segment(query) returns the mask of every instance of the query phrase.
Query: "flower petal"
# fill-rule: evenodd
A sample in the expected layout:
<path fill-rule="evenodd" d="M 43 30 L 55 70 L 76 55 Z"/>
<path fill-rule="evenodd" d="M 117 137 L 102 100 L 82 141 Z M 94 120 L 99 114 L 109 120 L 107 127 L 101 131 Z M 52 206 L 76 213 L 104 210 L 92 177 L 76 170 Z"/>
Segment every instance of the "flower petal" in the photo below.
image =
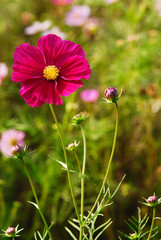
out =
<path fill-rule="evenodd" d="M 21 88 L 19 92 L 20 94 L 24 99 L 26 103 L 27 103 L 32 107 L 36 107 L 40 106 L 44 104 L 44 101 L 42 101 L 37 97 L 35 93 L 35 89 L 37 88 L 38 84 L 39 84 L 43 81 L 45 80 L 42 79 L 38 79 L 40 80 L 32 81 L 33 80 L 26 81 L 21 84 Z"/>
<path fill-rule="evenodd" d="M 31 75 L 33 76 L 30 75 L 15 71 L 13 71 L 12 74 L 12 80 L 15 82 L 22 82 L 28 80 L 30 80 L 35 81 L 33 80 L 37 79 L 44 78 L 40 76 L 35 76 Z"/>
<path fill-rule="evenodd" d="M 35 96 L 30 100 L 28 100 L 24 99 L 26 103 L 27 103 L 32 107 L 38 107 L 44 104 L 46 102 L 44 102 L 40 100 Z"/>
<path fill-rule="evenodd" d="M 61 65 L 69 58 L 74 55 L 79 55 L 83 57 L 85 57 L 85 53 L 81 46 L 77 44 L 75 44 L 75 43 L 68 40 L 63 40 L 61 44 L 57 45 L 56 53 L 55 56 L 52 56 L 56 59 L 54 59 L 54 63 L 59 69 Z"/>
<path fill-rule="evenodd" d="M 61 38 L 53 34 L 49 34 L 47 35 L 42 37 L 38 40 L 37 45 L 39 49 L 43 52 L 43 54 L 45 57 L 47 65 L 54 65 L 54 61 L 55 55 L 57 51 L 56 49 L 58 44 L 63 42 L 62 41 Z"/>
<path fill-rule="evenodd" d="M 16 82 L 19 82 L 21 77 L 21 81 L 32 78 L 33 77 L 42 77 L 43 75 L 43 70 L 46 65 L 45 60 L 41 52 L 37 47 L 31 46 L 27 43 L 20 45 L 15 49 L 14 58 L 13 73 L 12 80 Z M 21 75 L 22 73 L 22 77 Z"/>
<path fill-rule="evenodd" d="M 30 60 L 33 61 L 35 65 L 35 68 L 37 65 L 37 68 L 46 66 L 45 58 L 44 57 L 42 53 L 39 48 L 38 48 L 34 46 L 30 46 L 29 43 L 23 43 L 25 44 L 20 44 L 15 50 L 14 56 L 14 61 L 22 64 L 26 63 L 24 61 L 26 60 L 29 65 L 32 66 L 32 63 L 28 61 Z"/>
<path fill-rule="evenodd" d="M 79 87 L 83 87 L 83 84 L 81 80 L 75 81 L 71 82 L 73 81 L 66 81 L 66 80 L 64 81 L 63 79 L 59 78 L 57 82 L 57 88 L 58 92 L 61 96 L 65 97 L 76 91 Z"/>
<path fill-rule="evenodd" d="M 64 79 L 65 80 L 72 80 L 89 79 L 90 77 L 90 72 L 91 74 L 90 66 L 86 58 L 81 57 L 83 56 L 75 55 L 66 60 L 66 62 L 61 66 L 60 71 L 60 78 Z"/>
<path fill-rule="evenodd" d="M 48 65 L 54 65 L 58 68 L 70 57 L 74 55 L 79 55 L 83 57 L 85 57 L 85 53 L 81 46 L 76 44 L 73 42 L 66 40 L 60 40 L 62 39 L 53 34 L 49 34 L 39 39 L 39 40 L 37 44 L 45 56 L 47 64 Z"/>
<path fill-rule="evenodd" d="M 43 82 L 35 89 L 35 95 L 41 100 L 48 103 L 48 104 L 52 104 L 59 105 L 63 104 L 63 102 L 57 90 L 57 82 L 55 81 L 49 81 L 47 80 Z"/>

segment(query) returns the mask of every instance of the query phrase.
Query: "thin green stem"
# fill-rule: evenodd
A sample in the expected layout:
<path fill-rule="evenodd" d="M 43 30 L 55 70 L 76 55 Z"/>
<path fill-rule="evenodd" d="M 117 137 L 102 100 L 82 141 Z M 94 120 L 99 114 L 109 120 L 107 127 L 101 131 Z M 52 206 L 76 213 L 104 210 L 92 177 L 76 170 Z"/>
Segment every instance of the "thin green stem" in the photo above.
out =
<path fill-rule="evenodd" d="M 149 234 L 147 240 L 150 240 L 152 234 L 154 223 L 156 211 L 155 207 L 153 207 L 153 213 L 151 226 Z"/>
<path fill-rule="evenodd" d="M 84 222 L 84 224 L 85 224 L 91 215 L 93 211 L 97 205 L 98 202 L 100 198 L 106 183 L 109 171 L 113 157 L 115 148 L 117 135 L 118 125 L 118 107 L 117 103 L 115 103 L 116 109 L 116 117 L 115 130 L 113 142 L 112 149 L 108 164 L 105 175 L 102 185 L 96 200 L 93 206 L 86 219 Z"/>
<path fill-rule="evenodd" d="M 81 179 L 81 223 L 83 223 L 84 211 L 84 180 L 85 176 L 86 160 L 86 140 L 84 131 L 82 125 L 80 124 L 81 129 L 83 138 L 84 147 L 83 162 L 82 170 Z M 80 227 L 80 231 L 79 240 L 82 240 L 84 228 L 82 224 Z"/>
<path fill-rule="evenodd" d="M 27 176 L 30 183 L 33 194 L 37 205 L 38 209 L 39 212 L 41 217 L 46 229 L 51 240 L 53 240 L 53 238 L 49 229 L 47 222 L 41 209 L 40 206 L 38 198 L 33 184 L 32 179 L 29 172 L 27 167 L 22 158 L 21 160 L 23 164 L 23 166 Z"/>
<path fill-rule="evenodd" d="M 81 174 L 81 167 L 79 159 L 77 154 L 75 150 L 74 152 L 77 163 L 80 174 Z"/>
<path fill-rule="evenodd" d="M 14 236 L 13 238 L 12 236 L 12 240 L 15 240 Z"/>
<path fill-rule="evenodd" d="M 79 223 L 80 223 L 80 218 L 77 205 L 73 190 L 70 174 L 69 166 L 67 158 L 67 155 L 63 139 L 59 124 L 57 118 L 53 107 L 52 104 L 49 104 L 52 115 L 57 126 L 57 127 L 59 134 L 59 135 L 61 142 L 64 154 L 65 161 L 67 168 L 67 173 L 69 185 L 70 189 L 73 202 L 75 210 Z"/>

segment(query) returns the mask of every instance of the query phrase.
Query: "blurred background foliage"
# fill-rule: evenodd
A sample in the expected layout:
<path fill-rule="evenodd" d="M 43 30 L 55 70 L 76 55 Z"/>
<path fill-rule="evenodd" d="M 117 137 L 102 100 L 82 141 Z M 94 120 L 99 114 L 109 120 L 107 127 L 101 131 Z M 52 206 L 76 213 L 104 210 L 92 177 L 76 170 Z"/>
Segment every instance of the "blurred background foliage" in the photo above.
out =
<path fill-rule="evenodd" d="M 105 89 L 110 86 L 116 87 L 119 91 L 123 90 L 122 96 L 118 103 L 119 107 L 119 126 L 117 144 L 109 179 L 112 192 L 125 173 L 126 177 L 119 191 L 114 199 L 114 204 L 104 211 L 104 219 L 113 218 L 113 224 L 100 239 L 117 239 L 117 230 L 129 232 L 125 225 L 124 220 L 137 214 L 137 206 L 141 207 L 143 214 L 149 210 L 137 203 L 155 192 L 157 196 L 161 197 L 160 183 L 161 179 L 161 126 L 160 122 L 161 118 L 161 18 L 155 6 L 155 2 L 151 0 L 121 0 L 112 4 L 108 4 L 100 0 L 75 0 L 67 6 L 60 6 L 52 4 L 49 0 L 24 1 L 20 0 L 0 0 L 1 4 L 0 17 L 0 62 L 6 63 L 9 69 L 9 73 L 0 86 L 0 134 L 9 129 L 23 130 L 26 134 L 25 142 L 28 147 L 28 154 L 25 159 L 32 175 L 43 210 L 49 222 L 54 221 L 53 234 L 57 240 L 70 239 L 63 226 L 68 224 L 67 220 L 75 216 L 68 185 L 66 173 L 54 159 L 63 160 L 63 154 L 57 131 L 47 104 L 37 108 L 32 108 L 23 101 L 18 92 L 21 85 L 11 82 L 14 49 L 20 44 L 28 42 L 32 45 L 36 45 L 38 39 L 42 36 L 41 32 L 25 36 L 24 29 L 35 21 L 51 20 L 53 26 L 57 26 L 67 35 L 67 39 L 81 45 L 91 66 L 92 72 L 91 77 L 88 81 L 84 81 L 84 87 L 76 92 L 65 98 L 63 106 L 54 106 L 64 133 L 64 139 L 66 146 L 75 140 L 80 141 L 78 155 L 82 160 L 82 138 L 80 129 L 70 125 L 73 116 L 81 111 L 88 110 L 89 118 L 84 125 L 87 141 L 87 174 L 90 180 L 86 179 L 86 210 L 89 210 L 89 206 L 93 203 L 99 190 L 111 150 L 115 122 L 114 105 L 102 103 Z M 19 224 L 24 230 L 21 235 L 21 239 L 33 239 L 33 231 L 42 230 L 43 225 L 36 209 L 26 201 L 34 201 L 27 178 L 19 161 L 4 157 L 0 152 L 0 229 Z M 71 6 L 78 4 L 88 4 L 91 10 L 90 16 L 100 19 L 96 31 L 91 34 L 85 30 L 85 24 L 79 27 L 67 26 L 64 19 Z M 93 103 L 83 102 L 80 97 L 80 92 L 87 88 L 96 88 L 100 94 L 99 99 Z M 73 173 L 72 179 L 77 200 L 80 202 L 80 191 L 79 176 Z M 74 154 L 68 153 L 70 161 L 75 164 Z M 161 238 L 161 223 L 157 221 L 160 231 L 156 239 Z M 161 208 L 158 206 L 158 214 L 161 218 Z"/>

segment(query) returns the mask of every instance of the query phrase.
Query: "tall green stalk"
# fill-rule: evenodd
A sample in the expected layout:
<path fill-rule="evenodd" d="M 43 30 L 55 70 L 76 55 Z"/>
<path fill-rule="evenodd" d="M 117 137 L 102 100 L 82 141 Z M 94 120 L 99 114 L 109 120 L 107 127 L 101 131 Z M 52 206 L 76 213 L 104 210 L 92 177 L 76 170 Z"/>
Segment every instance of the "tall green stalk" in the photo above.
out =
<path fill-rule="evenodd" d="M 43 213 L 41 209 L 37 195 L 35 190 L 34 185 L 32 181 L 32 179 L 27 167 L 22 158 L 21 159 L 21 160 L 23 164 L 23 166 L 27 176 L 30 183 L 31 188 L 36 202 L 38 209 L 39 212 L 45 227 L 48 233 L 50 240 L 53 240 L 53 238 L 50 231 L 49 227 Z"/>
<path fill-rule="evenodd" d="M 67 168 L 67 173 L 69 185 L 70 189 L 73 202 L 75 210 L 79 223 L 81 222 L 80 219 L 80 218 L 77 205 L 73 190 L 70 174 L 69 166 L 67 158 L 67 155 L 63 139 L 59 124 L 57 118 L 53 107 L 52 104 L 49 104 L 52 115 L 57 126 L 57 127 L 59 134 L 59 135 L 61 142 L 64 154 L 65 161 Z"/>
<path fill-rule="evenodd" d="M 81 167 L 79 159 L 77 154 L 75 150 L 74 152 L 77 163 L 78 167 L 78 169 L 81 175 Z"/>
<path fill-rule="evenodd" d="M 153 213 L 151 226 L 149 234 L 147 240 L 150 240 L 152 234 L 154 223 L 156 211 L 155 207 L 153 207 Z"/>
<path fill-rule="evenodd" d="M 79 240 L 82 240 L 84 228 L 85 227 L 81 224 L 83 223 L 84 211 L 84 180 L 85 176 L 86 160 L 86 140 L 84 131 L 82 125 L 80 124 L 81 129 L 83 138 L 84 147 L 83 162 L 82 168 L 81 179 L 81 222 L 80 231 Z"/>
<path fill-rule="evenodd" d="M 100 190 L 96 200 L 86 219 L 84 222 L 84 224 L 85 224 L 91 215 L 97 205 L 98 202 L 100 198 L 106 183 L 109 171 L 113 157 L 115 148 L 117 135 L 118 127 L 118 106 L 116 102 L 115 101 L 116 111 L 116 117 L 115 130 L 113 142 L 112 149 L 110 157 L 106 171 L 104 179 Z"/>

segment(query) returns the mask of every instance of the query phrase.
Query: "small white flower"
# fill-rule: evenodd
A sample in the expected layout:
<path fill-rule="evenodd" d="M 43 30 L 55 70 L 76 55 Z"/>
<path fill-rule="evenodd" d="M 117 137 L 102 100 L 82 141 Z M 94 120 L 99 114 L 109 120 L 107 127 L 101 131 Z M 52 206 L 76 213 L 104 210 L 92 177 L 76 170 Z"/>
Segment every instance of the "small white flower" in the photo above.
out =
<path fill-rule="evenodd" d="M 24 33 L 27 35 L 33 35 L 39 32 L 45 31 L 51 27 L 52 23 L 50 20 L 47 20 L 43 22 L 36 21 L 30 26 L 29 26 L 24 29 Z"/>
<path fill-rule="evenodd" d="M 161 107 L 161 101 L 159 98 L 158 100 L 154 100 L 156 101 L 152 104 L 151 109 L 152 113 L 156 113 L 160 111 Z"/>

